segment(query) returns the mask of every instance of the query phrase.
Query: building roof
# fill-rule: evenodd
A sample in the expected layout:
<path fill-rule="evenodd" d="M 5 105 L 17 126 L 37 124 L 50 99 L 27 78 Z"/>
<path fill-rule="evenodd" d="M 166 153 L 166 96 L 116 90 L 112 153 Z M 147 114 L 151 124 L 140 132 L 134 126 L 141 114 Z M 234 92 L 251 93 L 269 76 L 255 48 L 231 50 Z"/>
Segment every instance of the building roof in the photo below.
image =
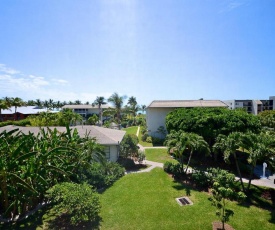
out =
<path fill-rule="evenodd" d="M 219 100 L 155 100 L 146 108 L 184 108 L 203 107 L 229 107 L 225 103 Z"/>
<path fill-rule="evenodd" d="M 98 109 L 98 107 L 96 104 L 95 106 L 91 105 L 65 105 L 61 108 L 66 109 L 64 108 L 73 109 Z M 101 108 L 105 109 L 110 107 L 110 105 L 106 104 L 105 105 L 101 105 Z"/>
<path fill-rule="evenodd" d="M 25 106 L 21 107 L 17 107 L 16 113 L 17 112 L 23 114 L 36 114 L 42 112 L 47 112 L 48 110 L 46 108 L 42 108 L 37 106 Z M 15 107 L 13 106 L 8 109 L 2 110 L 1 113 L 4 114 L 14 114 L 15 112 Z M 59 112 L 57 111 L 49 111 L 51 112 Z"/>
<path fill-rule="evenodd" d="M 80 137 L 86 137 L 87 134 L 90 138 L 95 138 L 98 143 L 104 145 L 118 145 L 122 140 L 126 132 L 125 131 L 106 128 L 94 126 L 74 126 L 70 127 L 72 131 L 76 128 Z M 36 135 L 41 131 L 41 129 L 47 130 L 47 127 L 22 127 L 10 125 L 2 127 L 0 127 L 0 133 L 6 130 L 7 132 L 16 129 L 20 129 L 18 130 L 25 134 L 32 133 Z M 55 128 L 60 132 L 66 132 L 66 127 L 56 126 L 58 127 L 48 127 L 49 129 L 54 130 Z"/>

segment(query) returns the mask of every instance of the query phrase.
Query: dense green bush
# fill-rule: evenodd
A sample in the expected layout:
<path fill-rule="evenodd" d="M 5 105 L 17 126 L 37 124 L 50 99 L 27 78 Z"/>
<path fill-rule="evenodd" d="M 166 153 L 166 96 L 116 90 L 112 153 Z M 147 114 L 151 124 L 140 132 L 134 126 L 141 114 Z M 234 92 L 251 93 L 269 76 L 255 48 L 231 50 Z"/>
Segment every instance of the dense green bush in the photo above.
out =
<path fill-rule="evenodd" d="M 121 123 L 121 127 L 126 128 L 128 123 L 127 121 L 122 121 Z"/>
<path fill-rule="evenodd" d="M 146 140 L 149 136 L 149 135 L 146 131 L 143 135 L 142 133 L 141 140 L 144 142 L 146 142 Z"/>
<path fill-rule="evenodd" d="M 136 125 L 145 126 L 146 125 L 146 121 L 144 117 L 140 116 L 139 115 L 136 119 Z"/>
<path fill-rule="evenodd" d="M 172 162 L 166 161 L 163 166 L 164 171 L 168 173 L 171 173 L 171 168 L 173 164 Z"/>
<path fill-rule="evenodd" d="M 197 186 L 202 187 L 206 187 L 210 186 L 209 181 L 210 183 L 209 178 L 208 174 L 205 171 L 199 170 L 194 169 L 192 174 L 192 178 L 195 182 Z"/>
<path fill-rule="evenodd" d="M 46 197 L 55 204 L 54 206 L 54 210 L 61 215 L 65 213 L 70 215 L 70 220 L 72 225 L 77 225 L 82 222 L 92 221 L 97 221 L 99 217 L 100 207 L 100 203 L 98 194 L 94 191 L 90 185 L 86 184 L 78 184 L 65 182 L 60 184 L 57 184 L 48 190 Z"/>
<path fill-rule="evenodd" d="M 156 137 L 152 137 L 152 142 L 154 146 L 163 146 L 164 144 L 165 139 L 160 138 Z"/>
<path fill-rule="evenodd" d="M 181 175 L 181 165 L 178 163 L 167 162 L 169 161 L 165 162 L 163 167 L 164 171 L 168 173 L 174 175 L 172 176 L 177 177 Z"/>
<path fill-rule="evenodd" d="M 12 121 L 9 120 L 9 121 L 0 122 L 0 127 L 3 127 L 8 125 L 23 126 L 29 126 L 31 124 L 29 120 L 27 119 L 22 119 L 24 120 Z"/>
<path fill-rule="evenodd" d="M 138 137 L 136 135 L 132 134 L 126 134 L 123 138 L 123 139 L 120 144 L 120 150 L 121 156 L 127 158 L 128 156 L 133 157 L 137 157 L 139 147 L 137 146 L 138 142 Z"/>
<path fill-rule="evenodd" d="M 135 168 L 136 165 L 133 159 L 129 158 L 124 158 L 120 157 L 118 160 L 118 163 L 127 170 L 131 170 L 131 169 Z"/>
<path fill-rule="evenodd" d="M 79 183 L 80 182 L 86 182 L 91 185 L 99 189 L 107 187 L 111 185 L 125 174 L 125 169 L 119 164 L 114 162 L 110 162 L 108 161 L 103 164 L 96 162 L 92 163 L 91 166 L 83 169 L 79 169 L 78 176 Z"/>
<path fill-rule="evenodd" d="M 140 131 L 142 135 L 146 133 L 147 132 L 147 128 L 144 126 L 143 125 L 140 129 Z"/>
<path fill-rule="evenodd" d="M 151 136 L 148 136 L 146 139 L 147 144 L 148 143 L 152 143 L 153 141 Z"/>
<path fill-rule="evenodd" d="M 13 125 L 20 126 L 30 126 L 31 123 L 30 123 L 29 119 L 22 119 L 24 120 L 15 121 L 14 120 Z"/>
<path fill-rule="evenodd" d="M 225 176 L 229 173 L 227 172 L 229 171 L 218 168 L 207 168 L 206 171 L 198 170 L 193 170 L 192 178 L 198 186 L 205 187 L 212 187 L 212 186 L 215 181 L 216 180 L 220 178 L 227 177 Z"/>

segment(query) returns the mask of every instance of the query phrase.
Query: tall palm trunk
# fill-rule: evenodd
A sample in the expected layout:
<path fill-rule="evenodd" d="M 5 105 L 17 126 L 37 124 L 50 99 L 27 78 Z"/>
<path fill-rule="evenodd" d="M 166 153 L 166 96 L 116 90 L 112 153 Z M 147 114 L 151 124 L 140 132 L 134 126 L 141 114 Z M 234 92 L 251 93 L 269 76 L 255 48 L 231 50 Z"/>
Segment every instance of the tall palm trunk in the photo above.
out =
<path fill-rule="evenodd" d="M 188 162 L 186 167 L 185 174 L 187 173 L 188 168 L 190 164 L 190 162 L 192 157 L 193 151 L 191 151 L 189 157 Z"/>
<path fill-rule="evenodd" d="M 236 166 L 238 174 L 240 179 L 243 192 L 245 191 L 244 185 L 243 182 L 242 177 L 239 166 L 237 158 L 235 151 L 234 154 L 233 154 Z"/>

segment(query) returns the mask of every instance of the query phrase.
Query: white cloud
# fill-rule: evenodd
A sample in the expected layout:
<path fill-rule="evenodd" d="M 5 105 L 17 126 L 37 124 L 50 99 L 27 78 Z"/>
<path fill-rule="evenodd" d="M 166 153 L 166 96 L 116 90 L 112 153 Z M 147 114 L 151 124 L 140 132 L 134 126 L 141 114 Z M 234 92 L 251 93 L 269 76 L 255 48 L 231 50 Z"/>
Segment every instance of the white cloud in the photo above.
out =
<path fill-rule="evenodd" d="M 8 67 L 7 68 L 5 64 L 0 64 L 0 72 L 4 73 L 5 74 L 11 74 L 12 75 L 20 73 L 20 72 L 14 69 Z"/>
<path fill-rule="evenodd" d="M 11 75 L 5 74 L 7 75 L 0 75 L 0 83 L 6 85 L 6 87 L 11 88 L 23 90 L 39 89 L 41 86 L 45 86 L 49 85 L 49 82 L 47 81 L 42 77 L 38 77 L 33 75 L 25 76 L 21 76 L 19 77 Z"/>
<path fill-rule="evenodd" d="M 68 81 L 63 79 L 58 79 L 55 78 L 51 79 L 52 82 L 57 85 L 66 85 L 70 83 Z"/>
<path fill-rule="evenodd" d="M 14 70 L 12 75 L 11 72 L 13 71 L 8 71 L 11 73 L 6 73 L 7 71 L 3 71 L 5 65 L 1 64 L 0 69 L 0 92 L 2 96 L 10 96 L 14 97 L 17 96 L 22 98 L 23 100 L 34 99 L 38 98 L 42 100 L 45 100 L 50 98 L 54 100 L 69 101 L 81 100 L 82 104 L 88 101 L 91 103 L 95 100 L 97 96 L 102 96 L 108 99 L 113 92 L 105 92 L 98 94 L 98 92 L 92 92 L 85 90 L 80 85 L 80 88 L 76 86 L 71 87 L 68 81 L 64 79 L 58 78 L 52 78 L 48 80 L 44 77 L 33 75 L 27 75 L 18 71 L 17 70 L 17 75 Z"/>

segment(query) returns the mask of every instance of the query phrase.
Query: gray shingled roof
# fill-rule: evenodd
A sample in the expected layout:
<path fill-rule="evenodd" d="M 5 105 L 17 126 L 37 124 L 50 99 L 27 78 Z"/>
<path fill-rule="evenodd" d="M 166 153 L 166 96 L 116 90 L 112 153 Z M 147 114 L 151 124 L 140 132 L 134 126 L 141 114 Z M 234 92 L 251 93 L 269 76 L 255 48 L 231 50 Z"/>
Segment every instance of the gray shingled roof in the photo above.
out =
<path fill-rule="evenodd" d="M 77 129 L 80 136 L 81 137 L 85 137 L 87 133 L 91 137 L 96 138 L 96 139 L 99 144 L 106 145 L 118 145 L 122 140 L 126 132 L 121 130 L 117 130 L 100 127 L 94 126 L 74 126 L 70 127 L 72 130 Z M 4 130 L 9 131 L 13 130 L 18 128 L 20 132 L 27 134 L 30 132 L 35 134 L 36 136 L 41 130 L 42 129 L 48 129 L 45 127 L 22 127 L 9 125 L 9 126 L 0 127 L 0 133 L 4 131 Z M 48 127 L 53 130 L 55 128 L 60 132 L 64 132 L 66 131 L 66 127 Z"/>
<path fill-rule="evenodd" d="M 219 100 L 155 100 L 146 108 L 180 108 L 184 107 L 188 108 L 197 107 L 229 107 L 225 103 Z"/>
<path fill-rule="evenodd" d="M 66 109 L 64 108 L 73 109 L 98 109 L 98 107 L 96 104 L 95 106 L 89 105 L 65 105 L 61 108 Z M 106 105 L 101 105 L 101 108 L 105 109 L 111 107 L 110 105 L 104 104 Z"/>

